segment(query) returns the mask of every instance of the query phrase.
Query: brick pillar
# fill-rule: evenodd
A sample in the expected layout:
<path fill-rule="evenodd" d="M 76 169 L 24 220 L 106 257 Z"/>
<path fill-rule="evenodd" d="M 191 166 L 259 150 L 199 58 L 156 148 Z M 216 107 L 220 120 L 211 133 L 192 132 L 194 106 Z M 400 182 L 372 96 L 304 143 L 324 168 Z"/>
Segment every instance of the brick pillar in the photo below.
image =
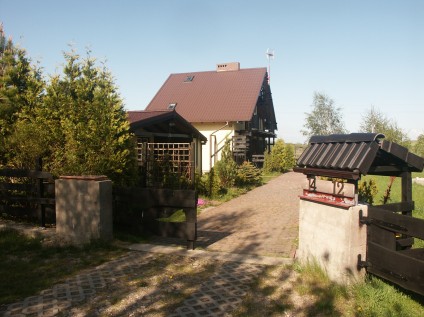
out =
<path fill-rule="evenodd" d="M 63 176 L 55 182 L 56 212 L 56 231 L 58 236 L 67 241 L 76 244 L 88 243 L 92 240 L 111 240 L 113 236 L 112 197 L 112 182 L 104 176 Z"/>

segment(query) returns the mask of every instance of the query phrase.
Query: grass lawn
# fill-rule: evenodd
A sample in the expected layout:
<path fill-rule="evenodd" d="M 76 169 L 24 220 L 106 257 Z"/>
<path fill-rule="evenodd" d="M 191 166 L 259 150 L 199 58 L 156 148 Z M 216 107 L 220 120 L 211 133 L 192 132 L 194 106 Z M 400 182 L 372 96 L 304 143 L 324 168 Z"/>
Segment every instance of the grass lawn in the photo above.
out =
<path fill-rule="evenodd" d="M 348 286 L 343 286 L 331 281 L 319 266 L 315 265 L 302 266 L 295 264 L 290 267 L 273 266 L 266 269 L 249 291 L 241 305 L 232 316 L 240 317 L 245 316 L 256 317 L 269 316 L 295 316 L 299 317 L 314 316 L 345 316 L 352 317 L 367 316 L 371 317 L 388 316 L 402 316 L 407 317 L 424 316 L 424 298 L 413 294 L 409 294 L 375 277 L 370 277 L 364 282 Z"/>
<path fill-rule="evenodd" d="M 424 186 L 416 184 L 413 184 L 413 199 L 415 202 L 415 207 L 414 216 L 420 218 L 424 218 Z M 378 191 L 374 204 L 381 204 L 381 201 L 389 182 L 390 177 L 384 176 L 377 176 L 369 175 L 362 178 L 362 180 L 375 179 Z M 401 202 L 401 178 L 397 177 L 394 182 L 391 191 L 391 198 L 389 203 L 397 202 Z M 412 178 L 419 177 L 424 177 L 424 172 L 419 173 L 412 173 Z"/>

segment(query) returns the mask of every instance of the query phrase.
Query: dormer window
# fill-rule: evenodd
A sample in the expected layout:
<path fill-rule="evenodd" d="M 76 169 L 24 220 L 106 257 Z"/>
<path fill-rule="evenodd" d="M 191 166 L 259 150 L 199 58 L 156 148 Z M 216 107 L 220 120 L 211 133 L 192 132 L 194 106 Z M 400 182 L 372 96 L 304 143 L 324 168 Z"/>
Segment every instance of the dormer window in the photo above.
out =
<path fill-rule="evenodd" d="M 178 103 L 170 103 L 168 106 L 168 110 L 174 110 L 177 104 Z"/>

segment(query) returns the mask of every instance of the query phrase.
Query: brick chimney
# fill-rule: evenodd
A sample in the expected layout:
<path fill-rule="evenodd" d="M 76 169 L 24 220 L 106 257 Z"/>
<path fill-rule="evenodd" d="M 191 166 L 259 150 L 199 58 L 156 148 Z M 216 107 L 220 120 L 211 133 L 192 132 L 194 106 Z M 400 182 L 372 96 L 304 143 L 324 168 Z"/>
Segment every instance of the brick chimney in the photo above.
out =
<path fill-rule="evenodd" d="M 236 71 L 240 70 L 240 63 L 238 62 L 229 62 L 231 63 L 227 63 L 217 64 L 216 69 L 217 72 L 228 71 Z"/>

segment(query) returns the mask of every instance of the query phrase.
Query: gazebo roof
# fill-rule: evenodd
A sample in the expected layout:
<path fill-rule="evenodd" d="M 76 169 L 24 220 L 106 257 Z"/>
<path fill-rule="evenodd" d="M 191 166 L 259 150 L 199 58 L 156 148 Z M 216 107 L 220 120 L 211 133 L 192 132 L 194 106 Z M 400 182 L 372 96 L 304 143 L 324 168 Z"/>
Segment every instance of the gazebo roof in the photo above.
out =
<path fill-rule="evenodd" d="M 354 133 L 350 134 L 336 134 L 325 136 L 312 136 L 308 146 L 299 158 L 297 164 L 296 172 L 301 172 L 305 174 L 352 179 L 359 179 L 361 174 L 396 176 L 403 172 L 421 172 L 424 167 L 424 159 L 408 151 L 408 149 L 396 143 L 384 140 L 385 135 L 377 133 Z"/>
<path fill-rule="evenodd" d="M 203 142 L 207 142 L 207 138 L 202 134 L 191 124 L 175 111 L 171 110 L 166 110 L 162 111 L 127 111 L 128 119 L 130 123 L 130 127 L 133 132 L 142 131 L 157 135 L 161 135 L 188 136 L 197 138 Z"/>

